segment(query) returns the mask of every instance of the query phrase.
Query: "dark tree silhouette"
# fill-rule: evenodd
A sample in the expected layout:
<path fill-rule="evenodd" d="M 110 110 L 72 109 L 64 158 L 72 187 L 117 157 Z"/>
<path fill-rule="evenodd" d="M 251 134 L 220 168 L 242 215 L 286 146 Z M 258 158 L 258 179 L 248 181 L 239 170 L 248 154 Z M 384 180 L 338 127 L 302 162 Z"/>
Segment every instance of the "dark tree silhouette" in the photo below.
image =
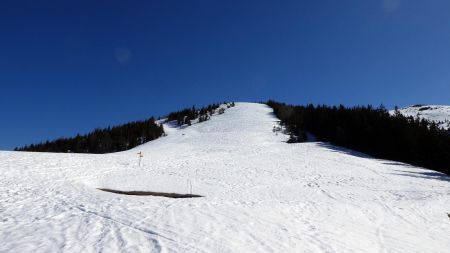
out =
<path fill-rule="evenodd" d="M 80 135 L 70 138 L 60 138 L 55 140 L 37 144 L 33 144 L 15 149 L 17 151 L 53 152 L 95 153 L 106 153 L 122 151 L 132 148 L 136 146 L 155 139 L 163 135 L 164 131 L 162 125 L 157 125 L 153 117 L 147 120 L 130 122 L 126 124 L 113 127 L 109 127 L 101 129 L 99 128 L 85 135 Z"/>

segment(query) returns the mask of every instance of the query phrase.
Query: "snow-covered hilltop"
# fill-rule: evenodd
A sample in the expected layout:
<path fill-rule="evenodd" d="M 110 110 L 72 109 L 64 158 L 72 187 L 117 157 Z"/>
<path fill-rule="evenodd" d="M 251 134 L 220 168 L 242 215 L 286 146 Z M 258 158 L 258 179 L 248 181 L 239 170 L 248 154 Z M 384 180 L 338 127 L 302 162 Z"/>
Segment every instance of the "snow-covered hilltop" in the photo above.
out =
<path fill-rule="evenodd" d="M 165 125 L 168 135 L 125 152 L 103 155 L 12 152 L 0 152 L 0 252 L 196 252 L 448 252 L 450 228 L 450 178 L 439 173 L 414 167 L 396 162 L 374 159 L 359 153 L 322 143 L 286 144 L 287 136 L 273 130 L 278 120 L 267 105 L 248 103 L 238 103 L 231 108 L 207 121 L 184 128 L 175 128 Z M 150 196 L 129 196 L 100 191 L 97 187 L 125 191 L 145 191 L 199 194 L 201 198 L 178 199 Z M 138 166 L 138 151 L 143 153 L 142 164 Z"/>
<path fill-rule="evenodd" d="M 438 123 L 439 127 L 446 129 L 450 129 L 450 106 L 440 105 L 415 105 L 399 109 L 400 113 L 406 116 L 413 116 L 414 118 L 418 117 L 421 118 Z M 394 111 L 390 111 L 390 113 L 394 113 Z"/>

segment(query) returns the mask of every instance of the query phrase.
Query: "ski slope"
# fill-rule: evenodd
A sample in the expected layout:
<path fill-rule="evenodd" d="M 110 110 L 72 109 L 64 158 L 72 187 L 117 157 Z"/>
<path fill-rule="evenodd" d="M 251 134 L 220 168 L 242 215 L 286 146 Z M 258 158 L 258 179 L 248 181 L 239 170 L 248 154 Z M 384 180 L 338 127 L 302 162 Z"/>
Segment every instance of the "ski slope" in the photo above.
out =
<path fill-rule="evenodd" d="M 411 116 L 415 118 L 417 117 L 432 121 L 437 123 L 439 127 L 446 129 L 450 129 L 450 106 L 440 105 L 415 105 L 399 109 L 399 112 L 405 116 Z M 390 111 L 391 115 L 396 111 Z"/>
<path fill-rule="evenodd" d="M 266 105 L 238 102 L 235 107 L 226 110 L 224 114 L 215 116 L 211 120 L 182 129 L 166 127 L 168 135 L 128 151 L 106 155 L 0 152 L 0 252 L 276 252 L 449 252 L 450 240 L 450 178 L 438 173 L 391 161 L 374 159 L 358 153 L 321 143 L 286 144 L 287 136 L 271 131 L 278 121 Z M 187 193 L 201 194 L 203 198 L 177 199 L 148 196 L 129 196 L 99 191 L 97 188 Z M 144 154 L 141 167 L 138 167 L 138 151 Z"/>

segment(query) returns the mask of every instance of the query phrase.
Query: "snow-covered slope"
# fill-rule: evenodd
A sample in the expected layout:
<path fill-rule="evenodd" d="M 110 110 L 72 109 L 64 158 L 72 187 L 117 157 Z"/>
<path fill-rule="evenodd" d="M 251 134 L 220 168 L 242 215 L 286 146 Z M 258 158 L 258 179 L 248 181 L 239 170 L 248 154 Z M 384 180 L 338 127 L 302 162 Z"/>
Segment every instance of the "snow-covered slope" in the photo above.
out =
<path fill-rule="evenodd" d="M 415 118 L 417 117 L 426 119 L 427 120 L 436 122 L 442 128 L 446 129 L 450 129 L 450 106 L 440 105 L 416 105 L 412 106 L 399 109 L 400 113 L 406 116 L 412 116 Z M 390 113 L 394 113 L 394 111 L 390 111 Z"/>
<path fill-rule="evenodd" d="M 103 155 L 0 152 L 0 252 L 290 252 L 448 252 L 450 245 L 450 179 L 438 173 L 390 161 L 373 159 L 364 155 L 322 143 L 285 144 L 286 136 L 271 132 L 277 120 L 266 105 L 239 102 L 236 106 L 206 122 L 183 129 L 170 129 L 169 135 L 126 152 Z M 186 193 L 191 190 L 195 194 L 205 195 L 203 198 L 175 199 L 161 197 L 120 195 L 100 191 L 95 188 L 110 188 L 120 190 L 145 190 Z M 144 154 L 142 167 L 137 166 L 139 150 Z"/>

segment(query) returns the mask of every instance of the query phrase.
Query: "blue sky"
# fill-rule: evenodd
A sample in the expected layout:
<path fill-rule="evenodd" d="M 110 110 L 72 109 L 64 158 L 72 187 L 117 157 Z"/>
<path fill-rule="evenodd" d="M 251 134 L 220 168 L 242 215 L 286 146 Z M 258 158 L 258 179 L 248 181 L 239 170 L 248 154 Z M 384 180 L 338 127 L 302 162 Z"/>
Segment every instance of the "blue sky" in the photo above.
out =
<path fill-rule="evenodd" d="M 450 0 L 378 0 L 368 1 L 352 0 L 284 1 L 226 1 L 204 0 L 176 1 L 16 1 L 0 1 L 0 149 L 11 149 L 16 146 L 87 132 L 93 129 L 159 115 L 189 106 L 221 101 L 262 101 L 270 98 L 294 104 L 316 103 L 354 105 L 363 104 L 385 105 L 389 107 L 419 103 L 450 104 Z"/>

